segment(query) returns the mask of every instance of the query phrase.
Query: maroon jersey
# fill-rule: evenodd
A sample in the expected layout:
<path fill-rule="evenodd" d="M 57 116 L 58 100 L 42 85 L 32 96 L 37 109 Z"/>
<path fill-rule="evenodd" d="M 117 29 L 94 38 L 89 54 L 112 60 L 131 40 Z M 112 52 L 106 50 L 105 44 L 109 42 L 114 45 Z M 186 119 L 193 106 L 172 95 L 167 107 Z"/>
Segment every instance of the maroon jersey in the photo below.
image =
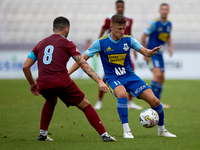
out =
<path fill-rule="evenodd" d="M 68 74 L 68 71 L 66 67 L 68 61 L 71 56 L 81 55 L 78 50 L 75 44 L 64 37 L 60 35 L 54 34 L 44 39 L 37 44 L 32 51 L 35 55 L 37 57 L 39 74 L 37 79 L 37 83 L 40 91 L 41 90 L 57 87 L 64 86 L 70 86 L 72 83 L 72 81 Z"/>
<path fill-rule="evenodd" d="M 126 19 L 126 28 L 124 34 L 130 35 L 131 33 L 131 28 L 133 21 L 132 19 L 126 16 L 124 16 Z M 111 17 L 114 15 L 110 15 L 109 17 L 105 19 L 104 23 L 105 24 L 101 27 L 107 30 L 108 28 L 110 33 L 110 29 Z"/>

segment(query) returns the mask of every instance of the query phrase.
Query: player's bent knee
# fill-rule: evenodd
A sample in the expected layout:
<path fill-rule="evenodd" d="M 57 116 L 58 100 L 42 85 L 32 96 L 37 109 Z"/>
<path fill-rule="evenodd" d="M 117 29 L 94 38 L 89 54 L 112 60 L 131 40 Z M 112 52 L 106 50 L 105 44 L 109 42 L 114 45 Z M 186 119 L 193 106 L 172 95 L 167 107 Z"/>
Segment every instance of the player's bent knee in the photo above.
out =
<path fill-rule="evenodd" d="M 86 97 L 85 96 L 81 103 L 78 104 L 77 107 L 82 110 L 90 104 Z"/>
<path fill-rule="evenodd" d="M 153 107 L 158 107 L 160 104 L 159 98 L 158 100 L 156 97 L 152 100 L 151 105 Z"/>
<path fill-rule="evenodd" d="M 125 92 L 118 92 L 120 93 L 116 93 L 117 98 L 127 98 L 127 93 Z"/>

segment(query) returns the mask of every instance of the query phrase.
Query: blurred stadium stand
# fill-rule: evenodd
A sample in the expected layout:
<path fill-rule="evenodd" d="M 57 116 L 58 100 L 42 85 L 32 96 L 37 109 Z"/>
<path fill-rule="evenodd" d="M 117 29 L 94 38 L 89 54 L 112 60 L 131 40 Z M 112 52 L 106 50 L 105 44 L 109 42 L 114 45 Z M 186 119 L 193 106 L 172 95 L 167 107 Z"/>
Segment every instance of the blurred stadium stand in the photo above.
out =
<path fill-rule="evenodd" d="M 52 22 L 56 17 L 61 15 L 67 17 L 71 23 L 71 30 L 68 38 L 71 40 L 81 48 L 87 39 L 96 40 L 100 32 L 101 27 L 105 18 L 109 15 L 115 13 L 115 0 L 44 0 L 0 0 L 0 49 L 10 49 L 14 48 L 21 49 L 32 49 L 35 44 L 42 39 L 52 34 Z M 192 49 L 199 50 L 200 42 L 200 21 L 199 17 L 200 11 L 200 0 L 192 0 L 188 1 L 184 0 L 181 1 L 177 0 L 168 0 L 167 3 L 169 3 L 171 11 L 169 17 L 173 24 L 173 28 L 172 37 L 175 49 Z M 134 19 L 134 23 L 132 29 L 132 35 L 139 41 L 141 41 L 141 36 L 144 29 L 150 20 L 154 19 L 159 16 L 158 10 L 161 3 L 159 0 L 125 0 L 125 4 L 126 8 L 125 13 Z"/>

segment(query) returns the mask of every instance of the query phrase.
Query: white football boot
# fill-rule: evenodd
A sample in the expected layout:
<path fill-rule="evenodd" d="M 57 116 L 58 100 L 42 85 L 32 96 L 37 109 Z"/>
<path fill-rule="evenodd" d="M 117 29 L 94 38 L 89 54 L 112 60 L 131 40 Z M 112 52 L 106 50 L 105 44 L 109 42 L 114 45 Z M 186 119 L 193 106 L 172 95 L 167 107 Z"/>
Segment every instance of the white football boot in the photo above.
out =
<path fill-rule="evenodd" d="M 137 109 L 139 110 L 144 109 L 142 107 L 136 104 L 132 101 L 129 101 L 128 104 L 128 108 L 131 109 Z"/>
<path fill-rule="evenodd" d="M 102 101 L 97 101 L 97 102 L 94 107 L 94 109 L 98 110 L 101 109 L 102 105 Z"/>
<path fill-rule="evenodd" d="M 124 138 L 134 138 L 134 136 L 133 136 L 131 131 L 127 131 L 129 132 L 124 132 L 123 137 Z"/>
<path fill-rule="evenodd" d="M 169 132 L 168 130 L 164 129 L 164 131 L 162 131 L 158 132 L 158 136 L 167 137 L 177 137 L 177 136 Z"/>

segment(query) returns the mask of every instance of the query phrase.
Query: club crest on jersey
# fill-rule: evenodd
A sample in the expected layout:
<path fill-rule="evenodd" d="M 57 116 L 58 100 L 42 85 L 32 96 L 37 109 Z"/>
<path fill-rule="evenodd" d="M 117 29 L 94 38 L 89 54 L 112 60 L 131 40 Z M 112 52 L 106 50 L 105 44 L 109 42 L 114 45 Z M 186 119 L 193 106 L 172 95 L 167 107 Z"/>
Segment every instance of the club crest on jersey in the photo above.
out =
<path fill-rule="evenodd" d="M 171 31 L 171 27 L 169 26 L 167 26 L 167 32 L 170 32 Z"/>
<path fill-rule="evenodd" d="M 76 51 L 79 52 L 80 52 L 78 48 L 76 46 Z"/>
<path fill-rule="evenodd" d="M 128 44 L 126 43 L 124 43 L 124 45 L 123 49 L 126 51 L 130 50 L 129 49 Z"/>

